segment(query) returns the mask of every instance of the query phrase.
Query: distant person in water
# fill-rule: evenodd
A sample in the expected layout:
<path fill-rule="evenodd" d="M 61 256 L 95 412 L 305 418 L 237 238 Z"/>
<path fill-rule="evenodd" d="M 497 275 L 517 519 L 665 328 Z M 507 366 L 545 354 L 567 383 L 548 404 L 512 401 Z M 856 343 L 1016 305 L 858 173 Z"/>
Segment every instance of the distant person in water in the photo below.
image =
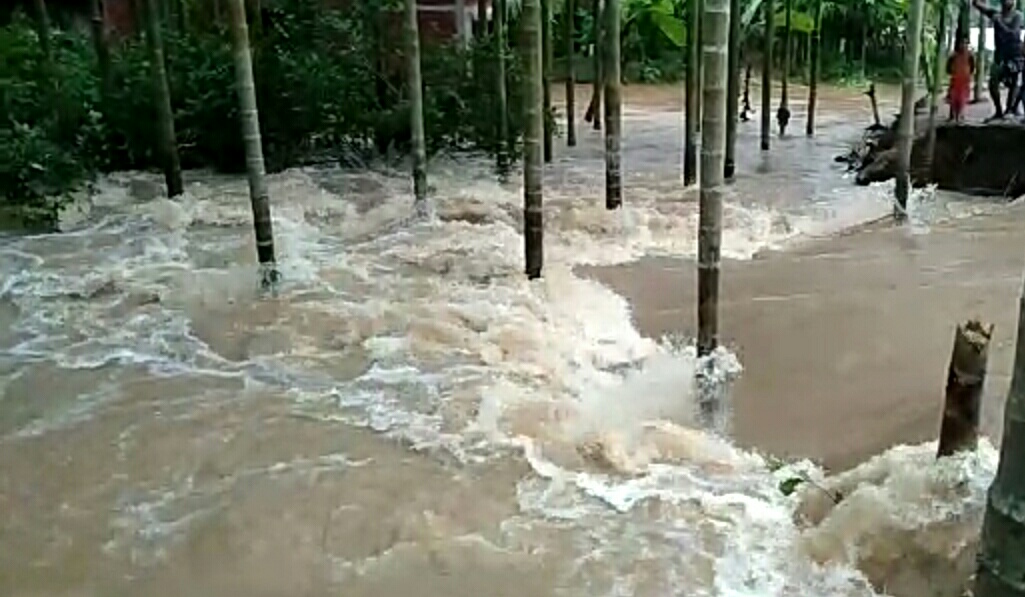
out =
<path fill-rule="evenodd" d="M 963 119 L 963 112 L 969 100 L 972 78 L 976 68 L 974 55 L 968 48 L 965 38 L 960 36 L 955 43 L 955 49 L 948 59 L 946 69 L 950 78 L 948 92 L 950 111 L 950 120 L 960 123 Z"/>
<path fill-rule="evenodd" d="M 1002 0 L 999 12 L 985 5 L 982 0 L 973 0 L 974 7 L 992 21 L 994 26 L 995 40 L 994 62 L 990 71 L 989 90 L 994 107 L 994 114 L 987 121 L 1004 117 L 1000 95 L 1000 86 L 1002 82 L 1008 89 L 1007 102 L 1008 111 L 1014 108 L 1018 85 L 1023 66 L 1022 45 L 1021 37 L 1023 24 L 1023 17 L 1021 12 L 1015 9 L 1015 0 Z"/>

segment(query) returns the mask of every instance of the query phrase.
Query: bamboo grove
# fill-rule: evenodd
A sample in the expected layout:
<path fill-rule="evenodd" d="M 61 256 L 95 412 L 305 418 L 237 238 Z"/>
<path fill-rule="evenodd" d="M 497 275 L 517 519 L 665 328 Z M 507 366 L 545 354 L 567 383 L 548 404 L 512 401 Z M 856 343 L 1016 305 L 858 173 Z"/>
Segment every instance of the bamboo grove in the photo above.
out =
<path fill-rule="evenodd" d="M 571 0 L 523 0 L 515 5 L 496 0 L 482 56 L 463 52 L 476 38 L 459 18 L 459 50 L 446 65 L 479 86 L 495 104 L 498 120 L 464 133 L 457 143 L 476 138 L 476 147 L 494 154 L 497 174 L 505 178 L 522 155 L 525 274 L 530 280 L 542 277 L 544 266 L 544 170 L 558 151 L 572 152 L 581 134 L 576 125 L 577 46 L 589 46 L 592 93 L 583 117 L 604 139 L 605 165 L 604 204 L 609 211 L 630 203 L 629 190 L 623 186 L 622 137 L 622 97 L 624 45 L 635 42 L 626 33 L 646 17 L 681 50 L 679 57 L 686 67 L 682 185 L 699 185 L 697 347 L 699 356 L 710 355 L 718 345 L 720 254 L 724 187 L 736 173 L 737 122 L 748 112 L 750 72 L 759 58 L 761 67 L 760 148 L 771 150 L 773 112 L 778 136 L 785 136 L 792 118 L 790 81 L 797 55 L 805 54 L 809 86 L 804 133 L 813 136 L 824 40 L 823 19 L 851 9 L 851 4 L 814 0 L 795 7 L 796 0 L 687 0 L 678 6 L 655 2 L 624 7 L 619 0 L 593 0 L 586 6 Z M 446 113 L 435 105 L 437 63 L 423 60 L 417 0 L 402 0 L 401 5 L 379 5 L 367 15 L 368 36 L 359 35 L 344 26 L 325 32 L 332 22 L 310 12 L 309 3 L 297 3 L 290 17 L 307 23 L 306 33 L 327 41 L 317 51 L 330 49 L 336 34 L 363 45 L 375 57 L 368 68 L 381 68 L 395 53 L 384 47 L 388 13 L 401 16 L 401 71 L 406 87 L 405 107 L 370 125 L 358 123 L 378 143 L 389 126 L 408 133 L 414 214 L 430 219 L 429 144 L 454 137 L 447 123 L 433 123 L 431 117 Z M 281 133 L 263 134 L 259 101 L 274 99 L 260 91 L 253 64 L 268 58 L 266 25 L 258 2 L 251 0 L 214 1 L 214 24 L 227 17 L 227 26 L 214 32 L 229 38 L 231 81 L 235 97 L 227 111 L 239 124 L 236 143 L 218 148 L 243 160 L 248 179 L 261 284 L 270 289 L 278 281 L 265 150 L 281 152 Z M 900 159 L 895 194 L 896 215 L 905 213 L 910 186 L 909 170 L 918 82 L 923 74 L 930 83 L 929 134 L 934 130 L 948 27 L 966 37 L 971 16 L 963 0 L 909 0 L 905 3 L 874 3 L 898 12 L 859 20 L 863 69 L 870 39 L 869 28 L 903 16 L 903 64 L 898 141 Z M 991 493 L 985 521 L 976 596 L 1025 595 L 1021 579 L 1025 564 L 1025 524 L 1020 515 L 1025 496 L 1025 475 L 1010 465 L 1025 441 L 1025 355 L 1017 356 L 1000 468 Z M 196 133 L 180 134 L 173 87 L 186 75 L 169 68 L 164 32 L 188 29 L 191 11 L 183 0 L 137 0 L 144 41 L 149 106 L 153 115 L 150 151 L 163 172 L 168 198 L 183 194 L 183 155 L 194 151 Z M 94 126 L 95 115 L 78 110 L 66 100 L 76 81 L 59 75 L 67 41 L 56 43 L 45 0 L 33 0 L 30 7 L 38 48 L 18 50 L 35 53 L 42 84 L 19 95 L 4 88 L 4 107 L 45 105 L 59 139 L 83 136 L 75 127 Z M 115 121 L 120 86 L 131 81 L 117 71 L 101 0 L 90 0 L 88 14 L 97 71 L 100 118 Z M 557 111 L 553 101 L 556 39 L 559 30 L 563 41 L 566 148 L 556 147 Z M 0 140 L 2 149 L 41 147 L 53 155 L 52 147 L 27 135 L 23 126 Z M 351 93 L 393 94 L 381 76 Z M 37 169 L 60 174 L 67 164 L 51 160 Z M 779 103 L 773 111 L 774 71 L 779 66 Z M 339 89 L 321 88 L 316 101 L 325 102 Z M 87 148 L 91 151 L 112 151 L 133 141 L 122 139 L 119 145 Z M 332 82 L 326 62 L 313 69 L 322 78 Z M 933 40 L 932 51 L 922 52 L 922 37 Z M 1018 337 L 1025 337 L 1025 324 L 1019 323 Z M 188 46 L 176 45 L 174 52 L 188 52 Z M 555 14 L 562 14 L 562 28 L 556 26 Z M 345 48 L 335 48 L 345 61 Z"/>

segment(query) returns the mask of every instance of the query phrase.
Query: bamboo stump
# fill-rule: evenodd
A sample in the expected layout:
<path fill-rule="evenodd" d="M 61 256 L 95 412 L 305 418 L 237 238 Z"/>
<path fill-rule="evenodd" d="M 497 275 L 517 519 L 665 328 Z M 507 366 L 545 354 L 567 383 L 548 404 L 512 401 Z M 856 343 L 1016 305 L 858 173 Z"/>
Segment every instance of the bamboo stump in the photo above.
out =
<path fill-rule="evenodd" d="M 992 337 L 993 325 L 986 326 L 978 321 L 970 321 L 957 327 L 949 369 L 937 458 L 973 449 L 977 446 L 982 392 L 984 385 L 988 356 L 988 347 Z"/>
<path fill-rule="evenodd" d="M 882 126 L 879 113 L 875 84 L 873 82 L 865 93 L 869 98 L 873 115 L 873 127 L 877 128 L 881 128 Z"/>

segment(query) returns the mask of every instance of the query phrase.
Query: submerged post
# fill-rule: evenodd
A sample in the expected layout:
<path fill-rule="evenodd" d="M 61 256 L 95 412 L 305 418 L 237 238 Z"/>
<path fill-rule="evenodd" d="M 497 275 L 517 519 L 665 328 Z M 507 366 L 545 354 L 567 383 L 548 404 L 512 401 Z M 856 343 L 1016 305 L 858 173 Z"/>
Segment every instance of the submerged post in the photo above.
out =
<path fill-rule="evenodd" d="M 977 443 L 982 392 L 984 385 L 988 356 L 988 346 L 992 337 L 993 327 L 974 320 L 958 326 L 956 330 L 951 360 L 949 366 L 937 458 L 976 448 Z"/>

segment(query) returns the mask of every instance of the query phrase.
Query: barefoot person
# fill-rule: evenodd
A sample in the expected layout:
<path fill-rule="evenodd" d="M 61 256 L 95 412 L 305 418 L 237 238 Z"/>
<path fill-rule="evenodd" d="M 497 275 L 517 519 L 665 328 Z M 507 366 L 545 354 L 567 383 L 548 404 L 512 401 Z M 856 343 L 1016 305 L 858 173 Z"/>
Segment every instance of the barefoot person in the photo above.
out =
<path fill-rule="evenodd" d="M 973 0 L 974 7 L 993 22 L 995 38 L 995 50 L 994 63 L 990 72 L 989 90 L 994 106 L 994 114 L 989 120 L 1002 118 L 1004 114 L 1000 96 L 1000 84 L 1003 83 L 1008 89 L 1007 104 L 1009 111 L 1014 104 L 1019 79 L 1023 64 L 1021 35 L 1023 23 L 1022 13 L 1015 9 L 1015 0 L 1002 0 L 999 12 L 983 4 L 983 0 Z"/>
<path fill-rule="evenodd" d="M 972 77 L 976 69 L 974 56 L 968 48 L 965 38 L 959 36 L 955 43 L 955 49 L 948 59 L 946 69 L 950 78 L 948 91 L 950 110 L 950 120 L 957 122 L 962 122 L 965 107 L 969 100 Z"/>

